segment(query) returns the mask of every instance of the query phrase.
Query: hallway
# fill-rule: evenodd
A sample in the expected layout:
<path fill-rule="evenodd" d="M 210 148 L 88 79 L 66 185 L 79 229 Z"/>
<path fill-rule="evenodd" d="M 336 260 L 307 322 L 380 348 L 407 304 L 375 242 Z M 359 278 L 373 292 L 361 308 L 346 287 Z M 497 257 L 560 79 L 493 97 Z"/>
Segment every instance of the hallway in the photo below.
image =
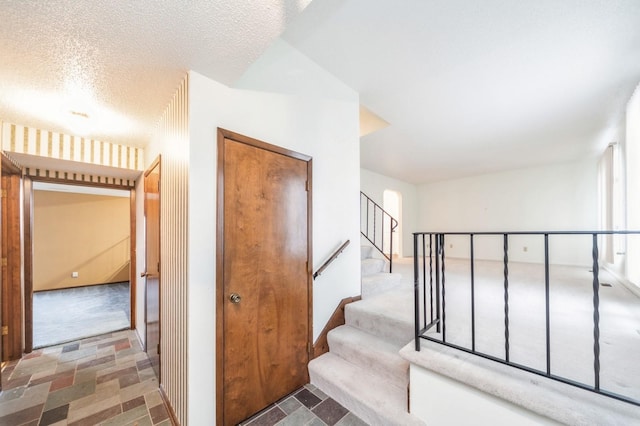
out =
<path fill-rule="evenodd" d="M 134 331 L 127 330 L 33 351 L 18 361 L 8 363 L 2 371 L 3 390 L 0 394 L 0 426 L 37 425 L 71 425 L 75 426 L 104 425 L 172 425 L 158 390 L 158 383 L 146 354 L 142 350 Z"/>

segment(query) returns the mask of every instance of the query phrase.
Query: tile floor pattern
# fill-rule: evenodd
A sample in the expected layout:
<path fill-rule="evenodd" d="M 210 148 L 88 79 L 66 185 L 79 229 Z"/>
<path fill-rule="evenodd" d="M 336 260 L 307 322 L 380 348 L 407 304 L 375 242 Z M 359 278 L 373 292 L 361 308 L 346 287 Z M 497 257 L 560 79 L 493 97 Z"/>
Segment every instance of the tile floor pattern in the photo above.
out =
<path fill-rule="evenodd" d="M 341 426 L 366 426 L 367 424 L 313 385 L 307 385 L 262 411 L 251 418 L 241 423 L 241 426 Z"/>
<path fill-rule="evenodd" d="M 37 292 L 33 296 L 33 340 L 34 348 L 49 346 L 123 329 L 129 328 L 130 320 L 129 283 L 125 282 Z"/>
<path fill-rule="evenodd" d="M 21 360 L 7 363 L 2 372 L 3 390 L 0 394 L 0 426 L 48 426 L 129 425 L 143 426 L 156 425 L 169 426 L 171 422 L 158 390 L 158 383 L 146 354 L 142 350 L 134 331 L 126 330 L 37 350 L 24 356 Z"/>

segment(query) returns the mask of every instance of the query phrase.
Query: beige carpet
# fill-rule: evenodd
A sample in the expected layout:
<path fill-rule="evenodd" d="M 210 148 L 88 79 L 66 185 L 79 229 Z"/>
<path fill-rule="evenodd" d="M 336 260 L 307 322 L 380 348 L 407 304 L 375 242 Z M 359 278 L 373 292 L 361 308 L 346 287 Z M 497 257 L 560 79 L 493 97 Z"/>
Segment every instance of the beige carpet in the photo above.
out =
<path fill-rule="evenodd" d="M 593 276 L 588 267 L 552 266 L 550 272 L 551 373 L 589 385 L 594 384 L 593 355 Z M 600 286 L 600 385 L 602 389 L 640 400 L 640 327 L 640 300 L 606 271 L 600 270 L 599 280 L 612 286 Z M 535 369 L 546 370 L 545 333 L 545 293 L 543 265 L 509 262 L 509 326 L 510 360 Z M 475 261 L 476 350 L 504 359 L 505 352 L 504 319 L 504 293 L 503 262 Z M 470 266 L 468 260 L 446 259 L 445 297 L 447 341 L 471 349 L 471 305 Z M 407 283 L 413 280 L 413 259 L 405 258 L 394 261 L 394 272 L 400 272 Z M 434 331 L 430 331 L 429 336 L 442 337 Z"/>

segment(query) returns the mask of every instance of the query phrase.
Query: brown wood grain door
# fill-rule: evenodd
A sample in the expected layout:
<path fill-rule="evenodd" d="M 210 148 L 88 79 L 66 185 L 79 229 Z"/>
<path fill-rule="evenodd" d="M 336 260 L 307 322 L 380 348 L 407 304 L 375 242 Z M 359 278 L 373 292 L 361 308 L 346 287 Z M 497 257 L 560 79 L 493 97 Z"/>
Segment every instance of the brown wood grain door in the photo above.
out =
<path fill-rule="evenodd" d="M 218 295 L 218 333 L 218 341 L 222 348 L 218 355 L 218 386 L 222 386 L 222 415 L 218 424 L 234 425 L 309 382 L 307 368 L 311 338 L 310 247 L 310 188 L 311 158 L 236 134 L 221 130 L 219 136 L 219 151 L 222 173 L 219 200 L 218 244 L 222 246 L 222 259 L 218 258 Z"/>
<path fill-rule="evenodd" d="M 145 248 L 145 272 L 141 275 L 146 278 L 145 291 L 145 301 L 146 351 L 156 375 L 160 379 L 160 161 L 158 158 L 145 173 L 144 180 Z"/>
<path fill-rule="evenodd" d="M 2 179 L 2 269 L 2 331 L 2 361 L 15 360 L 20 359 L 23 353 L 22 300 L 22 274 L 20 213 L 20 193 L 21 179 L 18 174 L 3 174 Z"/>

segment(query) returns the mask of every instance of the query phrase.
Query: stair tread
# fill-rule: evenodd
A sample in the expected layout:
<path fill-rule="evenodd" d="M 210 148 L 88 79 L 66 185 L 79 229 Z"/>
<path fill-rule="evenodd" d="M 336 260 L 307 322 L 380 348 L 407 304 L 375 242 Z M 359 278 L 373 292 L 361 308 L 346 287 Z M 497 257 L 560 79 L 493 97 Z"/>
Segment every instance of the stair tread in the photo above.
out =
<path fill-rule="evenodd" d="M 329 352 L 309 362 L 309 369 L 312 383 L 349 410 L 370 424 L 375 425 L 418 425 L 423 423 L 407 412 L 407 389 L 392 384 L 385 378 Z"/>

